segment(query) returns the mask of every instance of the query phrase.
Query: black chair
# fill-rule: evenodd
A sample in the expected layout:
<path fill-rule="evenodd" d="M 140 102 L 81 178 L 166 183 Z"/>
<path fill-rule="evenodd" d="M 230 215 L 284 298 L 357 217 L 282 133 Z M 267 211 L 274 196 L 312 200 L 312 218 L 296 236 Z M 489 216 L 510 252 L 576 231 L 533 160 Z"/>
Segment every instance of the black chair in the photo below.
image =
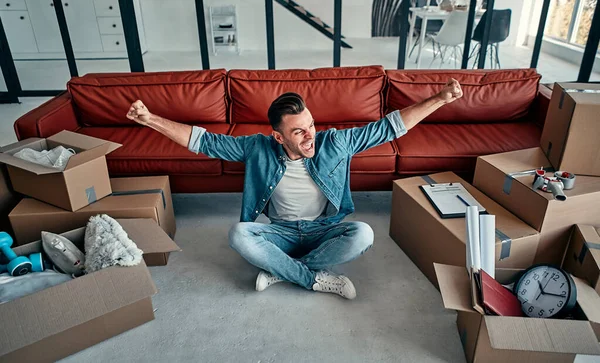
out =
<path fill-rule="evenodd" d="M 492 20 L 489 37 L 488 48 L 488 52 L 490 56 L 491 68 L 493 69 L 495 65 L 500 69 L 499 51 L 498 53 L 499 44 L 508 38 L 510 31 L 511 13 L 513 12 L 509 9 L 504 9 L 502 10 L 492 10 Z M 469 58 L 471 58 L 475 53 L 476 57 L 472 68 L 475 68 L 478 62 L 480 49 L 486 21 L 489 11 L 486 11 L 482 16 L 474 31 L 472 38 L 477 44 L 473 49 Z"/>

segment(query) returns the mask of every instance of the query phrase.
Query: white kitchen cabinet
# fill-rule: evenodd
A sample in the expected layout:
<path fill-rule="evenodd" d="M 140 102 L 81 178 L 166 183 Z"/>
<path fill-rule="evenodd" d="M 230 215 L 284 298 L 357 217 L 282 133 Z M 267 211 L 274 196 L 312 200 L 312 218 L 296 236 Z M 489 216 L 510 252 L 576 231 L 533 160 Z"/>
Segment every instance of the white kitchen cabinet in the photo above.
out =
<path fill-rule="evenodd" d="M 75 56 L 79 59 L 110 58 L 127 58 L 127 53 L 122 21 L 119 7 L 118 0 L 62 0 L 63 7 Z M 65 53 L 52 0 L 1 0 L 0 5 L 0 12 L 9 41 L 14 59 L 65 59 Z M 134 0 L 134 7 L 140 40 L 142 53 L 146 52 L 146 44 L 140 8 L 140 0 Z M 21 15 L 26 19 L 20 19 Z"/>
<path fill-rule="evenodd" d="M 103 52 L 102 43 L 93 4 L 93 0 L 63 0 L 63 7 L 74 52 Z"/>
<path fill-rule="evenodd" d="M 53 2 L 52 0 L 27 0 L 27 5 L 38 49 L 40 53 L 49 52 L 64 52 L 64 49 L 57 20 Z"/>
<path fill-rule="evenodd" d="M 2 2 L 0 4 L 0 10 L 27 10 L 25 0 L 6 0 Z"/>
<path fill-rule="evenodd" d="M 37 53 L 38 51 L 36 40 L 33 31 L 28 12 L 27 11 L 13 10 L 7 11 L 4 10 L 0 11 L 0 15 L 10 47 L 12 53 Z"/>

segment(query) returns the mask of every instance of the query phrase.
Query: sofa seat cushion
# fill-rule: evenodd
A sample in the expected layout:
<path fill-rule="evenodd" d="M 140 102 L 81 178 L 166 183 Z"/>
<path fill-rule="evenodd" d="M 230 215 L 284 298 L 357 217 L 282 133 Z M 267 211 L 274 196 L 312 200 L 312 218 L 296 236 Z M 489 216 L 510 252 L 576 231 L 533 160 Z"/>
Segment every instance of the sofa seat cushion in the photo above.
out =
<path fill-rule="evenodd" d="M 175 121 L 189 124 L 210 123 L 226 123 L 227 112 L 226 81 L 226 72 L 223 68 L 214 70 L 163 72 L 86 74 L 85 76 L 72 78 L 67 86 L 70 93 L 81 124 L 88 126 L 136 126 L 135 122 L 125 116 L 132 102 L 138 99 L 143 101 L 150 111 L 154 113 Z"/>
<path fill-rule="evenodd" d="M 347 123 L 378 120 L 383 117 L 384 99 L 383 93 L 386 82 L 384 69 L 380 66 L 368 66 L 364 67 L 347 67 L 323 68 L 308 70 L 232 70 L 228 72 L 228 90 L 231 100 L 230 117 L 231 123 L 268 124 L 267 112 L 270 105 L 277 97 L 286 92 L 296 92 L 303 97 L 317 124 Z"/>
<path fill-rule="evenodd" d="M 394 173 L 397 153 L 393 144 L 389 142 L 367 150 L 355 155 L 351 162 L 351 173 L 364 173 L 375 174 Z M 241 136 L 261 133 L 265 135 L 270 135 L 272 131 L 271 125 L 242 124 L 236 124 L 231 131 L 231 136 Z M 230 162 L 224 161 L 223 169 L 224 173 L 244 173 L 244 164 L 237 162 Z M 334 127 L 338 129 L 343 129 L 365 125 L 365 123 L 360 123 L 356 124 L 316 125 L 317 132 L 321 131 Z"/>
<path fill-rule="evenodd" d="M 477 156 L 511 151 L 539 146 L 539 142 L 541 135 L 541 129 L 532 122 L 515 122 L 511 123 L 481 124 L 420 124 L 413 128 L 405 135 L 395 140 L 395 144 L 398 149 L 397 171 L 401 174 L 412 174 L 429 173 L 441 171 L 470 172 L 474 170 Z"/>
<path fill-rule="evenodd" d="M 389 86 L 387 101 L 388 111 L 405 108 L 434 95 L 452 78 L 458 80 L 464 93 L 462 98 L 435 111 L 422 122 L 445 123 L 479 123 L 502 122 L 519 119 L 527 115 L 537 94 L 540 76 L 534 69 L 515 69 L 513 70 L 387 70 Z"/>
<path fill-rule="evenodd" d="M 203 154 L 196 155 L 184 147 L 177 144 L 158 132 L 146 127 L 135 126 L 131 127 L 85 127 L 78 130 L 79 133 L 119 143 L 124 146 L 107 155 L 107 161 L 109 172 L 114 175 L 166 174 L 171 175 L 182 174 L 205 175 L 222 175 L 222 164 L 219 159 L 211 158 Z M 200 124 L 209 131 L 216 133 L 227 134 L 231 125 L 225 124 Z"/>

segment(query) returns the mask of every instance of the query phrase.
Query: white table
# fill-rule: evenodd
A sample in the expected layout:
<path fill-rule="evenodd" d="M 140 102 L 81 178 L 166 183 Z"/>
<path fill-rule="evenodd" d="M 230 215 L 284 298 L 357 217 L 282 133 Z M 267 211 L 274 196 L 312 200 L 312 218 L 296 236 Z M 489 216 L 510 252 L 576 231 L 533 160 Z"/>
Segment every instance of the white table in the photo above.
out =
<path fill-rule="evenodd" d="M 411 12 L 409 36 L 408 48 L 407 52 L 411 51 L 413 44 L 413 34 L 417 17 L 422 19 L 421 25 L 420 38 L 418 46 L 418 50 L 416 64 L 416 69 L 420 68 L 422 47 L 425 41 L 426 28 L 428 20 L 445 20 L 450 16 L 450 12 L 439 10 L 438 6 L 423 7 L 411 7 L 409 8 Z M 476 19 L 480 19 L 484 11 L 477 11 L 475 17 Z"/>

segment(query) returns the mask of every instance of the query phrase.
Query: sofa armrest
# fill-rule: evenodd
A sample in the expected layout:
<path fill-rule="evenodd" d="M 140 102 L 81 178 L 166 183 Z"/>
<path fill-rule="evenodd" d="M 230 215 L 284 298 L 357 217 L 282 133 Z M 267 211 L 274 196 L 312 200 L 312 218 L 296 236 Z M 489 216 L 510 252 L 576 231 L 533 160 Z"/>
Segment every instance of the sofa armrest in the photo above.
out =
<path fill-rule="evenodd" d="M 76 131 L 79 127 L 70 94 L 68 92 L 64 92 L 55 97 L 17 119 L 14 124 L 14 129 L 18 140 L 21 140 L 32 137 L 48 137 L 64 130 Z"/>
<path fill-rule="evenodd" d="M 532 114 L 534 123 L 543 129 L 547 113 L 550 103 L 552 92 L 552 84 L 540 84 L 538 93 L 532 105 Z"/>

